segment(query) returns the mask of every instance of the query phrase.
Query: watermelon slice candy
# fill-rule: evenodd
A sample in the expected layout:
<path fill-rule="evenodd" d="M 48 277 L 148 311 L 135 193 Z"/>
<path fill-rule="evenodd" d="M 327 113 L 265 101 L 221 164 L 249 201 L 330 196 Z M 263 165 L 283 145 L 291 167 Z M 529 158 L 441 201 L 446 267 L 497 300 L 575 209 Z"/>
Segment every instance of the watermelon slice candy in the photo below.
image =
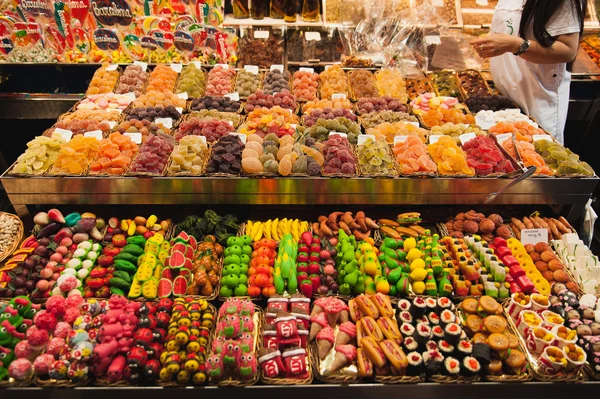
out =
<path fill-rule="evenodd" d="M 178 251 L 184 254 L 186 253 L 186 251 L 187 245 L 183 243 L 179 242 L 175 242 L 171 248 L 171 253 Z"/>
<path fill-rule="evenodd" d="M 172 268 L 165 265 L 165 266 L 162 271 L 161 275 L 161 279 L 166 279 L 172 281 L 174 278 L 174 271 Z"/>
<path fill-rule="evenodd" d="M 183 268 L 184 269 L 186 269 L 191 270 L 193 267 L 193 263 L 191 259 L 187 258 L 186 257 L 185 262 Z"/>
<path fill-rule="evenodd" d="M 179 251 L 173 251 L 168 259 L 168 263 L 170 267 L 175 268 L 180 268 L 185 266 L 186 260 L 185 254 Z"/>
<path fill-rule="evenodd" d="M 158 285 L 157 295 L 159 298 L 163 298 L 170 297 L 173 293 L 173 284 L 170 279 L 161 278 Z"/>
<path fill-rule="evenodd" d="M 194 252 L 195 252 L 192 246 L 190 245 L 186 245 L 185 247 L 185 251 L 184 253 L 187 259 L 193 259 L 194 257 Z"/>
<path fill-rule="evenodd" d="M 173 240 L 173 242 L 177 243 L 181 243 L 186 244 L 190 241 L 190 237 L 185 231 L 181 231 Z"/>
<path fill-rule="evenodd" d="M 186 294 L 187 293 L 188 283 L 185 277 L 181 276 L 177 276 L 173 282 L 173 295 L 176 296 L 182 296 Z"/>
<path fill-rule="evenodd" d="M 186 268 L 183 268 L 179 269 L 179 276 L 185 277 L 187 281 L 190 281 L 191 279 L 191 270 L 190 270 Z"/>
<path fill-rule="evenodd" d="M 195 237 L 191 235 L 189 237 L 189 245 L 193 248 L 194 252 L 197 250 L 197 241 Z"/>

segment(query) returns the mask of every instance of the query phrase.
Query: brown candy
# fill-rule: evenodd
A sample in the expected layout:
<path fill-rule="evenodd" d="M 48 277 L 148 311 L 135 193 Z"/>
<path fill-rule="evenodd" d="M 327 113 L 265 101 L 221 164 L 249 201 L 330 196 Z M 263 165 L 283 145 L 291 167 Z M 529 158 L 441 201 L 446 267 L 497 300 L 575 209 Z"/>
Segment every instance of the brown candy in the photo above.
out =
<path fill-rule="evenodd" d="M 477 233 L 479 229 L 479 225 L 478 223 L 471 220 L 468 220 L 464 222 L 463 228 L 464 232 L 469 234 L 473 234 Z"/>
<path fill-rule="evenodd" d="M 504 221 L 502 217 L 498 214 L 490 214 L 488 217 L 495 225 L 497 228 L 504 224 Z"/>
<path fill-rule="evenodd" d="M 489 219 L 484 219 L 480 222 L 479 227 L 480 229 L 483 234 L 490 234 L 494 231 L 495 227 L 495 226 L 494 222 Z"/>

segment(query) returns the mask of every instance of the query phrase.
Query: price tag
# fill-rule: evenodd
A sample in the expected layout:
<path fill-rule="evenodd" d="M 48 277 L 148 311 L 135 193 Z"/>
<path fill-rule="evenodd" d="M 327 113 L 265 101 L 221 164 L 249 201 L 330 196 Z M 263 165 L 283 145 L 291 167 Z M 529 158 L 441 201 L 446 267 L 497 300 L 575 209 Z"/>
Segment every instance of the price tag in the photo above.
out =
<path fill-rule="evenodd" d="M 169 129 L 172 128 L 173 120 L 170 118 L 156 118 L 154 121 L 154 123 L 158 124 L 162 124 L 164 126 Z"/>
<path fill-rule="evenodd" d="M 443 137 L 443 135 L 430 135 L 429 138 L 429 143 L 432 144 L 437 143 L 440 137 Z"/>
<path fill-rule="evenodd" d="M 476 115 L 475 119 L 477 124 L 480 128 L 484 130 L 488 130 L 490 128 L 495 125 L 494 116 L 493 114 L 489 114 L 485 113 L 487 114 Z"/>
<path fill-rule="evenodd" d="M 394 146 L 397 143 L 403 143 L 407 141 L 408 136 L 395 136 L 394 139 Z"/>
<path fill-rule="evenodd" d="M 257 30 L 255 31 L 254 32 L 254 38 L 257 39 L 268 39 L 270 34 L 268 30 Z"/>
<path fill-rule="evenodd" d="M 257 75 L 259 72 L 259 67 L 256 65 L 245 65 L 244 68 L 246 71 L 252 74 Z"/>
<path fill-rule="evenodd" d="M 333 66 L 331 65 L 325 65 L 325 68 L 323 69 L 327 70 Z"/>
<path fill-rule="evenodd" d="M 197 136 L 201 142 L 204 142 L 202 143 L 206 144 L 206 137 L 204 136 Z"/>
<path fill-rule="evenodd" d="M 200 61 L 193 61 L 192 63 L 197 69 L 201 69 L 202 67 L 202 65 Z"/>
<path fill-rule="evenodd" d="M 227 69 L 229 68 L 229 65 L 227 64 L 215 64 L 214 68 L 215 66 L 215 68 L 219 67 Z"/>
<path fill-rule="evenodd" d="M 306 32 L 305 33 L 305 40 L 308 41 L 319 41 L 321 40 L 321 36 L 320 32 L 316 32 L 308 31 Z"/>
<path fill-rule="evenodd" d="M 501 145 L 507 140 L 511 139 L 512 137 L 512 133 L 505 133 L 503 134 L 499 134 L 495 136 L 499 144 Z"/>
<path fill-rule="evenodd" d="M 342 93 L 333 93 L 331 97 L 333 99 L 331 100 L 340 99 L 345 99 L 347 98 L 346 94 Z"/>
<path fill-rule="evenodd" d="M 420 127 L 419 122 L 411 121 L 405 121 L 405 123 L 413 125 L 417 127 Z"/>
<path fill-rule="evenodd" d="M 229 120 L 227 121 L 232 127 L 234 125 L 233 121 Z"/>
<path fill-rule="evenodd" d="M 488 0 L 476 0 L 476 4 L 482 6 L 487 6 L 489 5 Z"/>
<path fill-rule="evenodd" d="M 368 139 L 372 139 L 374 142 L 376 138 L 374 135 L 366 134 L 361 134 L 359 135 L 358 136 L 358 145 L 361 145 L 365 143 Z"/>
<path fill-rule="evenodd" d="M 296 130 L 297 128 L 297 124 L 290 124 L 291 127 Z"/>
<path fill-rule="evenodd" d="M 135 93 L 131 92 L 129 92 L 122 95 L 123 98 L 129 100 L 127 101 L 131 102 L 135 101 L 136 98 Z"/>
<path fill-rule="evenodd" d="M 299 70 L 303 72 L 307 72 L 313 74 L 314 72 L 314 68 L 304 67 L 300 67 Z"/>
<path fill-rule="evenodd" d="M 108 124 L 110 129 L 115 128 L 113 127 L 117 124 L 116 123 L 115 121 L 109 121 L 105 120 L 100 123 L 106 123 Z"/>
<path fill-rule="evenodd" d="M 103 138 L 103 134 L 101 130 L 94 130 L 92 131 L 86 132 L 84 133 L 84 137 L 93 137 L 97 139 L 98 140 L 102 140 Z"/>
<path fill-rule="evenodd" d="M 147 69 L 148 64 L 144 62 L 139 61 L 135 61 L 134 60 L 133 65 L 137 65 L 141 67 L 142 71 L 146 71 Z"/>
<path fill-rule="evenodd" d="M 181 73 L 183 65 L 181 64 L 171 64 L 170 66 L 172 70 L 173 70 L 178 73 Z"/>
<path fill-rule="evenodd" d="M 459 136 L 459 139 L 464 146 L 468 141 L 476 137 L 476 134 L 474 133 L 466 133 Z"/>
<path fill-rule="evenodd" d="M 176 107 L 176 109 L 181 115 L 183 112 L 183 108 L 181 107 Z"/>
<path fill-rule="evenodd" d="M 443 7 L 444 5 L 444 0 L 433 0 L 433 2 L 432 2 L 434 7 Z"/>
<path fill-rule="evenodd" d="M 517 108 L 509 108 L 511 109 L 506 109 L 503 111 L 509 114 L 516 115 L 521 114 L 521 110 Z"/>
<path fill-rule="evenodd" d="M 133 142 L 137 144 L 141 144 L 142 142 L 142 134 L 138 132 L 134 132 L 136 133 L 124 133 L 124 136 L 128 136 Z"/>
<path fill-rule="evenodd" d="M 242 143 L 246 144 L 247 138 L 248 137 L 244 134 L 232 132 L 228 134 L 230 135 L 239 137 L 242 142 Z"/>
<path fill-rule="evenodd" d="M 117 70 L 117 69 L 119 65 L 117 64 L 110 64 L 107 68 L 106 66 L 106 71 L 113 71 Z"/>
<path fill-rule="evenodd" d="M 281 72 L 285 71 L 284 70 L 284 66 L 280 64 L 275 64 L 270 66 L 270 71 L 279 70 Z"/>
<path fill-rule="evenodd" d="M 521 229 L 521 242 L 523 245 L 530 244 L 534 245 L 540 242 L 548 243 L 548 230 L 544 228 L 539 229 Z"/>
<path fill-rule="evenodd" d="M 54 131 L 54 133 L 58 133 L 61 137 L 61 138 L 67 142 L 71 139 L 73 135 L 72 131 L 60 128 L 56 128 Z"/>
<path fill-rule="evenodd" d="M 440 36 L 436 35 L 427 35 L 429 36 L 425 36 L 425 41 L 427 44 L 436 45 L 441 45 L 441 40 Z"/>
<path fill-rule="evenodd" d="M 188 98 L 188 93 L 186 92 L 181 93 L 177 94 L 177 98 L 178 97 L 181 99 L 187 100 Z"/>
<path fill-rule="evenodd" d="M 532 137 L 534 142 L 544 140 L 552 142 L 553 141 L 551 136 L 546 134 L 541 134 L 543 135 L 533 135 L 533 137 Z"/>
<path fill-rule="evenodd" d="M 228 98 L 233 101 L 239 101 L 239 93 L 237 92 L 233 92 L 235 93 L 229 93 L 224 95 L 224 97 Z"/>
<path fill-rule="evenodd" d="M 339 136 L 345 138 L 347 138 L 347 134 L 339 132 L 331 131 L 333 132 L 330 132 L 328 136 L 330 137 L 333 136 Z"/>

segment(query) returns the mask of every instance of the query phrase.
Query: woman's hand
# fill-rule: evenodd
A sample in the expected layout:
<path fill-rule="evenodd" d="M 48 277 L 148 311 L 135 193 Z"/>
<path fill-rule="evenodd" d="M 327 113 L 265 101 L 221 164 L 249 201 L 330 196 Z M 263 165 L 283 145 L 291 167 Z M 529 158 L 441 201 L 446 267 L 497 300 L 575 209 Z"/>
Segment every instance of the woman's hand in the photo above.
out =
<path fill-rule="evenodd" d="M 506 34 L 492 34 L 472 41 L 470 42 L 481 58 L 490 58 L 499 56 L 508 53 L 514 53 L 518 51 L 523 41 L 523 39 L 517 36 L 513 36 Z"/>

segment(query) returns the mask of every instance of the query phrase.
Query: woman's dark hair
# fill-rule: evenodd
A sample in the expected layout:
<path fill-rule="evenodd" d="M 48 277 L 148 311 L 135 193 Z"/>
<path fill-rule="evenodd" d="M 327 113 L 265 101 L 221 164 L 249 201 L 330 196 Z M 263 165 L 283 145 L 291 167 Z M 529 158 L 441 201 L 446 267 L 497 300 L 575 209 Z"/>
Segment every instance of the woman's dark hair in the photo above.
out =
<path fill-rule="evenodd" d="M 536 41 L 543 47 L 550 47 L 556 40 L 547 32 L 546 27 L 552 17 L 561 7 L 565 2 L 570 3 L 576 9 L 578 18 L 580 22 L 580 35 L 583 31 L 584 19 L 587 6 L 587 0 L 527 0 L 523 10 L 519 30 L 519 34 L 521 38 L 525 39 L 529 27 L 532 27 L 533 35 Z M 569 72 L 572 68 L 572 61 L 567 65 Z"/>

